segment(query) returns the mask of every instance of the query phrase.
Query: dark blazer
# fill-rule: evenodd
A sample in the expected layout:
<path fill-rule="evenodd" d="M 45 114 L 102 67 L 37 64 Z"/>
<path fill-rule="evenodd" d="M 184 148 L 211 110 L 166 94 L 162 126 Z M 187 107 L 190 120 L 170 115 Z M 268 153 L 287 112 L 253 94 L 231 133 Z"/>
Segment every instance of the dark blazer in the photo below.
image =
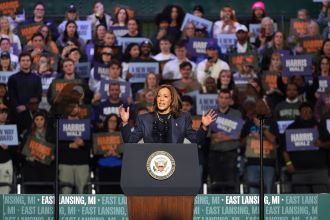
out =
<path fill-rule="evenodd" d="M 204 140 L 206 138 L 207 132 L 201 127 L 196 131 L 192 129 L 192 121 L 190 113 L 182 112 L 179 117 L 175 118 L 171 117 L 170 121 L 171 125 L 171 143 L 183 143 L 185 138 L 189 140 L 192 143 L 196 143 L 201 144 Z M 143 139 L 144 143 L 154 143 L 156 142 L 153 137 L 153 123 L 155 119 L 154 113 L 146 113 L 138 116 L 136 121 L 136 125 L 133 131 L 131 126 L 128 124 L 122 127 L 121 131 L 124 143 L 136 143 Z"/>

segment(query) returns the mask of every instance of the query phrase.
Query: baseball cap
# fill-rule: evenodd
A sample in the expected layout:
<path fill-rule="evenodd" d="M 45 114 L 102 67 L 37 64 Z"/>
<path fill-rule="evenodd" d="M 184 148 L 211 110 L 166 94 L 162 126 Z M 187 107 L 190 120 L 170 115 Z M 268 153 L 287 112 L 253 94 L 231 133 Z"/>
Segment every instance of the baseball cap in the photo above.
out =
<path fill-rule="evenodd" d="M 146 40 L 142 42 L 141 42 L 140 46 L 147 45 L 151 47 L 153 46 L 151 41 L 150 40 Z"/>
<path fill-rule="evenodd" d="M 209 41 L 206 47 L 206 49 L 218 49 L 218 45 L 217 44 L 215 41 Z"/>
<path fill-rule="evenodd" d="M 247 32 L 248 32 L 248 30 L 246 26 L 244 25 L 239 25 L 236 30 L 236 33 L 240 31 Z"/>
<path fill-rule="evenodd" d="M 5 58 L 10 59 L 10 54 L 7 52 L 2 52 L 0 56 L 1 59 L 7 59 Z"/>
<path fill-rule="evenodd" d="M 76 5 L 70 4 L 71 5 L 67 6 L 67 12 L 69 12 L 73 13 L 77 12 L 77 10 L 75 6 Z"/>

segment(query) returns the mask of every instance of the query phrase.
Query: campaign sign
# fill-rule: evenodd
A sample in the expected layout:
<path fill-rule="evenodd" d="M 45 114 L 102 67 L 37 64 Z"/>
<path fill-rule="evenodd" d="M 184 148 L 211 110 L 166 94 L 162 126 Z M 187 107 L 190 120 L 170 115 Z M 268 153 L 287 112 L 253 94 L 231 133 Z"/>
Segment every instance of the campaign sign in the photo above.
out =
<path fill-rule="evenodd" d="M 90 76 L 90 63 L 88 62 L 84 62 L 80 63 L 77 63 L 76 66 L 76 71 L 78 76 L 82 78 L 89 78 Z"/>
<path fill-rule="evenodd" d="M 118 81 L 120 85 L 120 98 L 126 100 L 127 100 L 128 97 L 131 96 L 130 87 L 130 83 L 126 81 Z M 102 100 L 107 99 L 109 96 L 109 84 L 113 81 L 102 79 L 101 80 L 100 90 L 101 98 Z"/>
<path fill-rule="evenodd" d="M 54 145 L 34 136 L 29 136 L 29 137 L 26 143 L 23 148 L 22 153 L 24 155 L 27 157 L 32 157 L 36 160 L 43 164 L 50 165 L 53 159 L 55 147 Z"/>
<path fill-rule="evenodd" d="M 144 83 L 146 77 L 148 73 L 152 73 L 159 74 L 159 63 L 157 62 L 130 62 L 128 68 L 130 69 L 127 71 L 133 75 L 130 79 L 129 81 L 132 83 Z"/>
<path fill-rule="evenodd" d="M 16 73 L 15 71 L 0 71 L 0 83 L 5 83 L 6 85 L 10 76 Z"/>
<path fill-rule="evenodd" d="M 59 79 L 55 79 L 51 84 L 52 96 L 52 100 L 54 100 L 57 96 L 63 89 L 66 85 L 70 83 L 79 84 L 81 83 L 81 80 L 77 79 L 73 80 Z"/>
<path fill-rule="evenodd" d="M 212 132 L 216 133 L 217 132 L 223 132 L 227 135 L 234 139 L 238 139 L 240 135 L 241 130 L 243 126 L 244 122 L 241 118 L 237 118 L 231 117 L 227 115 L 220 112 L 218 112 L 217 115 L 217 119 L 210 125 Z"/>
<path fill-rule="evenodd" d="M 11 146 L 15 146 L 18 145 L 18 141 L 17 126 L 15 125 L 0 125 L 0 144 Z"/>
<path fill-rule="evenodd" d="M 217 94 L 198 94 L 196 97 L 196 111 L 197 115 L 202 115 L 204 111 L 205 115 L 209 110 L 218 108 L 217 107 Z"/>
<path fill-rule="evenodd" d="M 260 139 L 256 137 L 250 136 L 248 138 L 247 136 L 247 141 L 245 155 L 248 158 L 260 158 Z M 274 144 L 273 144 L 269 141 L 265 139 L 264 138 L 263 145 L 263 158 L 270 159 L 275 159 L 276 157 L 276 153 Z"/>
<path fill-rule="evenodd" d="M 318 52 L 321 48 L 324 40 L 323 39 L 320 35 L 319 37 L 305 37 L 301 39 L 301 44 L 303 48 L 305 53 L 313 54 Z"/>
<path fill-rule="evenodd" d="M 37 23 L 29 24 L 23 24 L 19 25 L 18 29 L 18 33 L 21 40 L 22 44 L 26 44 L 31 38 L 34 33 L 38 32 L 39 28 L 44 24 L 41 22 Z"/>
<path fill-rule="evenodd" d="M 104 64 L 99 63 L 95 63 L 94 66 L 94 79 L 99 80 L 108 78 L 109 72 L 109 66 Z"/>
<path fill-rule="evenodd" d="M 264 90 L 267 91 L 271 90 L 272 89 L 277 89 L 278 87 L 277 82 L 277 78 L 278 80 L 279 74 L 277 72 L 273 71 L 268 71 L 270 72 L 265 72 L 265 73 L 262 77 L 262 85 Z"/>
<path fill-rule="evenodd" d="M 260 33 L 261 28 L 261 24 L 260 23 L 258 24 L 249 24 L 249 31 L 251 35 L 250 36 L 250 41 L 251 43 L 255 43 L 256 40 Z"/>
<path fill-rule="evenodd" d="M 76 21 L 76 22 L 79 35 L 79 37 L 86 41 L 92 39 L 92 26 L 91 21 L 87 21 L 87 20 L 85 21 L 80 20 Z"/>
<path fill-rule="evenodd" d="M 102 156 L 106 155 L 110 150 L 110 152 L 112 151 L 116 153 L 118 153 L 118 147 L 123 143 L 120 132 L 111 133 L 102 132 L 104 133 L 97 133 L 93 134 L 93 150 L 95 155 L 102 155 Z"/>
<path fill-rule="evenodd" d="M 319 136 L 317 128 L 311 128 L 307 129 L 288 129 L 285 131 L 286 139 L 286 147 L 287 151 L 307 151 L 318 150 L 319 148 L 313 145 Z"/>
<path fill-rule="evenodd" d="M 120 46 L 122 46 L 122 52 L 124 53 L 127 46 L 131 43 L 135 43 L 140 44 L 145 41 L 151 41 L 148 38 L 140 37 L 133 38 L 129 37 L 118 37 L 117 40 L 117 44 Z"/>
<path fill-rule="evenodd" d="M 68 120 L 70 119 L 60 119 L 59 122 L 59 140 L 64 141 L 72 141 L 76 138 L 78 137 L 84 140 L 89 140 L 90 138 L 90 119 Z"/>
<path fill-rule="evenodd" d="M 5 15 L 10 15 L 15 14 L 19 7 L 20 7 L 20 3 L 19 0 L 3 0 L 0 4 L 0 14 Z"/>
<path fill-rule="evenodd" d="M 40 76 L 42 85 L 42 88 L 43 94 L 47 94 L 48 89 L 54 79 L 56 78 L 57 74 L 56 72 L 53 73 L 48 75 L 44 75 Z"/>
<path fill-rule="evenodd" d="M 229 64 L 232 71 L 238 71 L 242 69 L 242 65 L 245 64 L 247 64 L 253 66 L 254 70 L 258 70 L 259 69 L 258 58 L 257 54 L 249 53 L 233 53 L 235 54 L 230 54 L 229 59 Z"/>
<path fill-rule="evenodd" d="M 289 50 L 281 49 L 276 49 L 275 52 L 280 54 L 282 57 L 285 56 L 289 56 L 290 55 L 290 51 Z"/>
<path fill-rule="evenodd" d="M 111 26 L 110 29 L 114 34 L 117 37 L 121 37 L 127 34 L 128 33 L 128 29 L 127 26 Z"/>
<path fill-rule="evenodd" d="M 87 56 L 87 60 L 90 62 L 92 62 L 94 57 L 95 47 L 94 49 L 94 44 L 90 43 L 86 45 L 85 48 L 85 53 Z"/>
<path fill-rule="evenodd" d="M 284 134 L 286 129 L 287 129 L 288 126 L 294 122 L 294 120 L 287 120 L 283 121 L 277 121 L 279 132 L 280 134 Z"/>
<path fill-rule="evenodd" d="M 180 30 L 183 31 L 187 23 L 192 23 L 194 24 L 196 28 L 203 29 L 205 28 L 208 32 L 210 35 L 212 28 L 213 22 L 201 17 L 195 16 L 189 13 L 186 13 Z"/>
<path fill-rule="evenodd" d="M 330 88 L 329 85 L 330 87 L 330 77 L 319 77 L 321 76 L 318 77 L 319 81 L 319 87 L 317 91 L 317 92 L 322 93 L 323 93 L 327 90 L 326 89 Z"/>
<path fill-rule="evenodd" d="M 290 35 L 294 35 L 301 36 L 305 35 L 308 31 L 308 21 L 299 19 L 291 19 L 290 24 Z"/>
<path fill-rule="evenodd" d="M 205 56 L 206 54 L 206 47 L 209 42 L 214 41 L 214 39 L 212 38 L 189 38 L 189 40 L 187 46 L 187 50 L 190 55 L 194 57 L 199 56 Z"/>
<path fill-rule="evenodd" d="M 220 48 L 221 48 L 221 52 L 224 54 L 226 54 L 228 47 L 235 44 L 237 39 L 235 34 L 218 34 L 217 36 L 216 34 L 217 43 Z"/>
<path fill-rule="evenodd" d="M 284 74 L 285 75 L 289 76 L 298 75 L 311 75 L 312 71 L 312 56 L 310 55 L 297 55 L 293 56 L 283 56 L 282 59 L 282 70 Z"/>

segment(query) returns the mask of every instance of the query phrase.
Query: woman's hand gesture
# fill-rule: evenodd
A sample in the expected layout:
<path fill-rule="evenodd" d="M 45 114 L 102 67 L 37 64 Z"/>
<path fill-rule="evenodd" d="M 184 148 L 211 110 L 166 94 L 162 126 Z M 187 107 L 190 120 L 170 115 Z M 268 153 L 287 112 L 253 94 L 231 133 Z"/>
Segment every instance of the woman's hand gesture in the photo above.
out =
<path fill-rule="evenodd" d="M 202 125 L 204 130 L 207 130 L 207 128 L 212 122 L 216 120 L 217 116 L 216 112 L 213 109 L 211 110 L 205 115 L 205 114 L 203 111 L 202 118 Z"/>

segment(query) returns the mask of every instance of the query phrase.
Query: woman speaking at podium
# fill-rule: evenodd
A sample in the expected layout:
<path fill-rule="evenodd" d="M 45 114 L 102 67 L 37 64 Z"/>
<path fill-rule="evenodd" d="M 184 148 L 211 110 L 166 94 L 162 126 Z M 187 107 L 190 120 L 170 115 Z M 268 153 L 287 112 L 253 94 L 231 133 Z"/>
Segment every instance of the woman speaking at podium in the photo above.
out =
<path fill-rule="evenodd" d="M 122 105 L 119 109 L 122 125 L 121 131 L 123 140 L 126 143 L 137 143 L 142 139 L 144 143 L 183 143 L 185 138 L 189 140 L 192 143 L 196 143 L 200 144 L 205 138 L 207 134 L 208 127 L 216 118 L 216 114 L 214 110 L 210 110 L 206 115 L 203 112 L 200 128 L 196 131 L 192 129 L 192 120 L 190 114 L 181 111 L 181 100 L 175 88 L 170 85 L 162 85 L 158 87 L 154 101 L 154 112 L 147 113 L 137 116 L 136 125 L 132 131 L 132 127 L 128 124 L 129 116 L 129 106 L 126 110 Z"/>

